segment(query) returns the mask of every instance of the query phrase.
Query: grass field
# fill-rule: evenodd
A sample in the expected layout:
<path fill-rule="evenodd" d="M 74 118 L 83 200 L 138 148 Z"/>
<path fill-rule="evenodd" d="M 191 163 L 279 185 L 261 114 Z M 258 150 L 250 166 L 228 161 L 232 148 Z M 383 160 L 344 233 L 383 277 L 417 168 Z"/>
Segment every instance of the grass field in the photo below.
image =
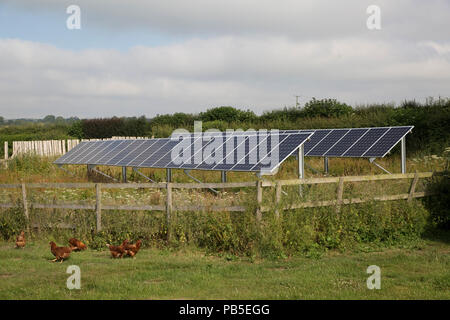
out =
<path fill-rule="evenodd" d="M 14 249 L 13 242 L 0 242 L 0 299 L 450 299 L 450 248 L 448 240 L 426 240 L 410 249 L 387 249 L 379 252 L 361 253 L 342 253 L 330 252 L 318 259 L 296 257 L 280 260 L 254 260 L 232 256 L 208 255 L 197 249 L 183 249 L 175 251 L 152 249 L 142 249 L 135 259 L 127 258 L 119 260 L 111 259 L 108 251 L 96 251 L 74 252 L 69 260 L 61 264 L 49 262 L 53 257 L 46 242 L 29 243 L 25 249 Z M 81 270 L 81 290 L 70 290 L 66 288 L 67 273 L 66 268 L 70 265 L 78 265 Z M 367 275 L 366 270 L 369 265 L 378 265 L 381 269 L 381 290 L 369 290 L 366 286 Z"/>

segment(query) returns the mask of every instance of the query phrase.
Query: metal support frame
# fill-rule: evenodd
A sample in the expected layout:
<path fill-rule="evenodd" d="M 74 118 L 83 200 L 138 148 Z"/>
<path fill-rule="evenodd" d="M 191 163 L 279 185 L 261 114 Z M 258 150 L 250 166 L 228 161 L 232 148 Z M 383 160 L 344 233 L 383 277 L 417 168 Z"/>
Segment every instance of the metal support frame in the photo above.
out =
<path fill-rule="evenodd" d="M 327 174 L 329 173 L 329 164 L 328 157 L 324 157 L 324 173 Z"/>
<path fill-rule="evenodd" d="M 298 152 L 298 169 L 299 179 L 303 179 L 304 177 L 304 146 L 303 144 L 299 147 Z"/>
<path fill-rule="evenodd" d="M 225 171 L 221 171 L 221 181 L 222 183 L 226 183 L 227 181 L 227 172 Z"/>
<path fill-rule="evenodd" d="M 317 170 L 311 166 L 306 163 L 304 165 L 312 171 L 317 174 L 321 174 L 321 171 Z"/>
<path fill-rule="evenodd" d="M 167 168 L 166 171 L 166 182 L 172 182 L 172 172 L 170 168 Z"/>
<path fill-rule="evenodd" d="M 373 164 L 382 170 L 389 174 L 393 174 L 390 172 L 386 169 L 377 163 L 375 162 L 376 158 L 369 158 L 369 162 Z"/>
<path fill-rule="evenodd" d="M 133 167 L 132 170 L 145 178 L 150 181 L 154 183 L 156 183 L 156 182 L 144 174 L 138 170 L 138 168 Z"/>
<path fill-rule="evenodd" d="M 406 172 L 406 139 L 404 136 L 401 140 L 401 171 L 404 175 Z"/>
<path fill-rule="evenodd" d="M 298 152 L 298 175 L 299 179 L 303 179 L 305 175 L 304 174 L 304 144 L 303 144 L 299 147 Z M 303 193 L 302 190 L 302 185 L 299 185 L 299 194 L 301 197 Z"/>
<path fill-rule="evenodd" d="M 64 168 L 62 164 L 57 164 L 57 167 L 60 169 L 73 176 L 75 176 L 75 174 Z"/>
<path fill-rule="evenodd" d="M 195 181 L 199 183 L 201 183 L 203 182 L 189 174 L 190 170 L 188 169 L 184 169 L 186 170 L 183 170 L 186 175 Z M 220 192 L 212 188 L 207 188 L 209 189 L 215 193 L 217 194 Z"/>
<path fill-rule="evenodd" d="M 93 171 L 106 177 L 112 179 L 112 180 L 117 182 L 118 181 L 114 178 L 96 169 L 96 165 L 87 165 L 89 171 Z"/>
<path fill-rule="evenodd" d="M 122 180 L 125 184 L 127 181 L 127 168 L 128 167 L 124 166 L 122 168 Z"/>

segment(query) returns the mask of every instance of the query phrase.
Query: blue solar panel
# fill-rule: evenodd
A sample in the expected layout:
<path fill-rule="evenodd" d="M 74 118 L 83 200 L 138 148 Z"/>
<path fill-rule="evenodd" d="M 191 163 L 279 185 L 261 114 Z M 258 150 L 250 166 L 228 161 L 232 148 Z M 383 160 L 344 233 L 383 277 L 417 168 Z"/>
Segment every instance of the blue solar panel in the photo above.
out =
<path fill-rule="evenodd" d="M 367 150 L 369 148 L 375 144 L 378 139 L 385 133 L 390 129 L 388 128 L 372 128 L 367 132 L 350 148 L 345 152 L 344 156 L 351 157 L 361 157 Z"/>
<path fill-rule="evenodd" d="M 337 130 L 332 130 L 326 137 L 325 139 L 315 145 L 309 152 L 305 153 L 305 155 L 310 156 L 321 156 L 334 146 L 336 142 L 337 142 L 345 136 L 349 131 L 348 129 L 335 129 Z"/>
<path fill-rule="evenodd" d="M 136 152 L 136 156 L 130 161 L 127 164 L 127 166 L 132 166 L 130 167 L 138 166 L 146 159 L 148 158 L 149 152 L 149 151 L 153 150 L 154 147 L 158 141 L 159 140 L 144 140 L 144 144 L 140 146 L 138 152 Z"/>
<path fill-rule="evenodd" d="M 143 141 L 141 140 L 128 140 L 121 144 L 121 148 L 115 152 L 111 154 L 108 158 L 104 159 L 104 162 L 101 164 L 110 165 L 114 165 L 125 157 L 138 145 Z"/>
<path fill-rule="evenodd" d="M 394 147 L 396 143 L 406 135 L 411 129 L 410 127 L 396 127 L 392 128 L 369 149 L 362 155 L 365 157 L 378 157 L 380 154 L 385 155 Z"/>
<path fill-rule="evenodd" d="M 133 148 L 131 149 L 130 147 L 128 154 L 122 158 L 120 160 L 116 161 L 114 165 L 121 166 L 125 166 L 139 155 L 141 154 L 141 152 L 145 150 L 147 146 L 146 140 L 139 140 L 137 143 L 133 144 Z"/>
<path fill-rule="evenodd" d="M 145 167 L 216 170 L 249 171 L 273 170 L 300 146 L 304 144 L 305 156 L 350 157 L 383 157 L 411 130 L 411 126 L 405 127 L 367 128 L 341 129 L 295 130 L 284 130 L 277 133 L 261 131 L 257 132 L 207 133 L 210 135 L 189 134 L 176 138 L 136 140 L 122 140 L 82 142 L 64 155 L 55 161 L 56 164 L 82 164 Z M 275 156 L 274 152 L 278 152 L 278 158 L 274 162 Z M 191 151 L 185 157 L 184 151 Z"/>
<path fill-rule="evenodd" d="M 168 139 L 162 139 L 154 146 L 156 147 L 152 148 L 152 152 L 142 163 L 137 166 L 140 167 L 158 167 L 154 165 L 157 162 L 165 155 L 171 152 L 172 148 L 176 146 L 179 142 Z"/>
<path fill-rule="evenodd" d="M 56 160 L 55 161 L 56 164 L 61 164 L 68 163 L 68 161 L 78 154 L 78 153 L 83 152 L 84 149 L 88 147 L 88 144 L 82 143 L 81 143 L 77 145 Z"/>
<path fill-rule="evenodd" d="M 369 130 L 367 129 L 352 129 L 339 141 L 330 149 L 324 154 L 324 156 L 331 157 L 338 157 L 343 155 L 354 143 L 358 141 L 358 139 L 362 137 L 364 133 L 365 133 Z"/>
<path fill-rule="evenodd" d="M 89 159 L 85 161 L 90 164 L 94 164 L 99 163 L 102 158 L 104 157 L 116 147 L 119 145 L 120 145 L 121 141 L 115 140 L 111 140 L 113 141 L 106 141 L 103 146 L 102 150 L 101 150 L 95 155 L 89 158 Z"/>
<path fill-rule="evenodd" d="M 91 157 L 92 157 L 98 152 L 101 150 L 104 144 L 104 141 L 98 141 L 93 143 L 91 148 L 87 149 L 81 156 L 73 160 L 75 164 L 85 164 L 90 162 L 86 161 Z"/>
<path fill-rule="evenodd" d="M 321 141 L 333 130 L 327 129 L 323 129 L 325 130 L 319 130 L 313 131 L 314 133 L 311 137 L 306 143 L 305 141 L 304 151 L 305 155 Z M 302 132 L 304 131 L 300 131 L 298 132 Z"/>
<path fill-rule="evenodd" d="M 76 163 L 75 161 L 80 158 L 82 157 L 89 152 L 89 150 L 93 148 L 95 144 L 86 142 L 82 142 L 76 147 L 74 148 L 67 153 L 69 156 L 66 161 L 66 162 L 71 163 Z M 80 147 L 78 148 L 77 148 L 78 146 Z"/>

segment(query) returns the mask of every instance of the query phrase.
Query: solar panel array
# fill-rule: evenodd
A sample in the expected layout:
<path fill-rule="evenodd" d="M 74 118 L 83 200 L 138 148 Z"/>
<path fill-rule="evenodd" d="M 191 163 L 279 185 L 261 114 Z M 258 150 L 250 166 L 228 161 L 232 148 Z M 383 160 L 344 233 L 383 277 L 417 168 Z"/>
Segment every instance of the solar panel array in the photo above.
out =
<path fill-rule="evenodd" d="M 186 134 L 190 142 L 184 151 L 190 151 L 188 157 L 178 162 L 174 159 L 173 150 L 180 146 L 182 139 L 164 138 L 160 139 L 92 141 L 81 143 L 54 162 L 56 164 L 83 164 L 117 166 L 187 169 L 216 170 L 231 171 L 267 171 L 271 172 L 304 143 L 304 156 L 335 157 L 356 157 L 360 158 L 383 157 L 408 133 L 412 130 L 413 126 L 394 127 L 300 130 L 284 130 L 270 136 L 265 131 L 226 132 L 208 133 L 211 138 L 206 140 L 202 134 Z"/>
<path fill-rule="evenodd" d="M 305 142 L 305 156 L 336 157 L 378 157 L 383 157 L 408 133 L 412 130 L 413 126 L 404 126 L 400 127 L 385 127 L 363 128 L 341 129 L 326 129 L 314 130 L 314 134 L 309 141 Z"/>
<path fill-rule="evenodd" d="M 309 140 L 304 143 L 304 156 L 332 157 L 365 157 L 369 158 L 374 157 L 378 158 L 383 157 L 408 133 L 413 129 L 413 126 L 399 126 L 397 127 L 383 127 L 361 128 L 327 129 L 295 130 L 280 130 L 279 133 L 314 133 Z M 226 133 L 219 132 L 218 135 L 225 135 Z M 246 134 L 246 131 L 239 134 Z"/>
<path fill-rule="evenodd" d="M 271 172 L 300 147 L 314 132 L 282 132 L 270 135 L 256 132 L 243 135 L 239 133 L 226 136 L 213 136 L 209 139 L 204 139 L 202 135 L 188 135 L 190 143 L 186 147 L 190 156 L 182 161 L 175 162 L 173 150 L 179 147 L 183 140 L 182 136 L 177 139 L 166 138 L 143 140 L 118 140 L 82 142 L 53 163 L 58 164 L 83 164 L 117 166 L 183 169 L 220 170 L 229 171 L 252 171 L 256 172 L 265 171 Z"/>

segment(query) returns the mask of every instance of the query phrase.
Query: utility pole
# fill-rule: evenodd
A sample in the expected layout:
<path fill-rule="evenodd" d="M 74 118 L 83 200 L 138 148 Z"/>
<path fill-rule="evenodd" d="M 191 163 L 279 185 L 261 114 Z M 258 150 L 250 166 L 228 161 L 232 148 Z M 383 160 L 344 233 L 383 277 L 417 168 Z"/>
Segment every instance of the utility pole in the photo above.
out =
<path fill-rule="evenodd" d="M 295 95 L 296 99 L 296 103 L 295 107 L 297 108 L 299 105 L 298 98 L 302 96 L 299 95 Z"/>

